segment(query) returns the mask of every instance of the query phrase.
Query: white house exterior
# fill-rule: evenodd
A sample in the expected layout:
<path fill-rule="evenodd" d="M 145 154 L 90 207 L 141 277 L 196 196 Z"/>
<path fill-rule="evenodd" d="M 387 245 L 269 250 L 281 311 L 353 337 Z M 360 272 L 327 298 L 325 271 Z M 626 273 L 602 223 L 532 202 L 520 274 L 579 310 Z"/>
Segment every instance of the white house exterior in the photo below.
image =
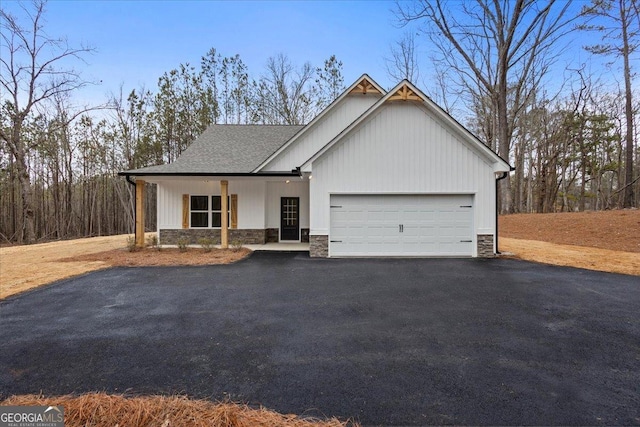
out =
<path fill-rule="evenodd" d="M 316 257 L 379 256 L 432 256 L 487 257 L 496 254 L 496 181 L 511 169 L 509 165 L 406 80 L 387 93 L 365 74 L 307 126 L 213 125 L 172 164 L 121 172 L 129 179 L 157 184 L 157 221 L 160 244 L 175 244 L 180 237 L 194 244 L 202 237 L 253 244 L 286 241 L 310 241 L 310 255 Z M 227 222 L 223 216 L 227 204 Z"/>

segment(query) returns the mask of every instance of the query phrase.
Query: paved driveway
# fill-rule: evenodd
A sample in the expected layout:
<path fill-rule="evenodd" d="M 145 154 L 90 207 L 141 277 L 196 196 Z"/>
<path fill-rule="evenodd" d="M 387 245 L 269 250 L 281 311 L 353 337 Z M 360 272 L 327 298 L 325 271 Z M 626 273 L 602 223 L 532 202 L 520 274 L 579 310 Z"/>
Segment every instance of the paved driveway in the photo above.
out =
<path fill-rule="evenodd" d="M 394 259 L 382 260 L 313 260 L 301 254 L 257 253 L 245 261 L 227 266 L 168 268 L 116 268 L 71 279 L 0 303 L 0 394 L 35 393 L 56 394 L 97 390 L 137 393 L 184 393 L 199 397 L 245 401 L 288 413 L 353 417 L 365 424 L 406 425 L 439 424 L 640 424 L 640 278 L 547 266 L 509 260 Z"/>

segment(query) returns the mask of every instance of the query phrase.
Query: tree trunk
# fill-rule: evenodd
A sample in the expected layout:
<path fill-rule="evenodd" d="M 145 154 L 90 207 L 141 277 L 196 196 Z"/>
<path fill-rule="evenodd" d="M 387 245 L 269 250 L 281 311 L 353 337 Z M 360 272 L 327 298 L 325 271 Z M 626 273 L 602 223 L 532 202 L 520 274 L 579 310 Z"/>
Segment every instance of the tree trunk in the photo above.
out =
<path fill-rule="evenodd" d="M 526 139 L 522 137 L 516 149 L 516 164 L 519 166 L 515 172 L 515 189 L 516 187 L 514 204 L 517 212 L 521 213 L 525 211 L 525 188 L 524 184 L 525 176 L 524 170 L 526 146 Z"/>
<path fill-rule="evenodd" d="M 578 137 L 578 144 L 580 149 L 581 155 L 581 185 L 580 190 L 579 211 L 585 211 L 585 204 L 586 182 L 586 169 L 588 158 L 584 142 L 584 132 L 582 124 L 580 130 Z"/>
<path fill-rule="evenodd" d="M 626 127 L 626 147 L 625 170 L 625 183 L 626 187 L 624 191 L 623 202 L 623 207 L 628 208 L 635 206 L 633 186 L 632 184 L 633 180 L 633 122 L 632 99 L 631 76 L 630 65 L 629 61 L 630 51 L 626 9 L 623 0 L 620 0 L 620 10 L 622 27 L 624 70 L 625 90 L 625 105 Z"/>
<path fill-rule="evenodd" d="M 500 82 L 497 89 L 498 93 L 496 102 L 497 106 L 499 134 L 499 155 L 508 162 L 510 155 L 510 133 L 508 121 L 507 90 L 507 75 L 506 64 L 503 64 L 504 69 L 500 73 Z M 500 181 L 499 187 L 500 193 L 500 214 L 512 213 L 511 181 L 509 173 L 506 178 Z"/>
<path fill-rule="evenodd" d="M 15 172 L 14 165 L 13 156 L 9 155 L 10 163 L 10 187 L 11 195 L 10 193 L 11 213 L 11 219 L 10 223 L 12 228 L 11 229 L 10 236 L 15 236 L 17 231 L 17 217 L 15 195 L 16 190 L 15 187 Z"/>
<path fill-rule="evenodd" d="M 582 179 L 581 180 L 579 205 L 579 211 L 584 212 L 586 209 L 585 203 L 586 185 L 586 167 L 583 162 L 583 164 L 581 168 L 581 170 Z"/>
<path fill-rule="evenodd" d="M 26 149 L 21 141 L 22 123 L 24 119 L 21 115 L 17 115 L 13 119 L 13 127 L 11 135 L 11 141 L 7 141 L 15 159 L 16 173 L 20 187 L 22 215 L 22 232 L 18 234 L 18 242 L 29 244 L 35 242 L 35 229 L 33 199 L 33 191 L 30 179 L 26 155 Z"/>
<path fill-rule="evenodd" d="M 18 176 L 21 190 L 23 217 L 23 243 L 30 244 L 35 242 L 35 224 L 33 204 L 33 192 L 26 164 L 24 163 L 24 159 L 19 159 L 17 162 L 19 171 Z"/>

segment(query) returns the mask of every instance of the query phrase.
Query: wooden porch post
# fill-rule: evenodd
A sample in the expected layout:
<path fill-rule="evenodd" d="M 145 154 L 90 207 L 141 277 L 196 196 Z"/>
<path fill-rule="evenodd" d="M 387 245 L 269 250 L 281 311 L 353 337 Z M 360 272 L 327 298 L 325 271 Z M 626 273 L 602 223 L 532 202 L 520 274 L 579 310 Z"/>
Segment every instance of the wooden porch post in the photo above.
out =
<path fill-rule="evenodd" d="M 228 219 L 228 181 L 224 180 L 220 182 L 221 190 L 221 248 L 226 250 L 228 247 L 228 226 L 229 228 Z"/>
<path fill-rule="evenodd" d="M 144 232 L 145 220 L 144 214 L 145 214 L 145 180 L 136 180 L 136 213 L 135 236 L 136 246 L 141 248 L 145 246 L 145 236 Z"/>

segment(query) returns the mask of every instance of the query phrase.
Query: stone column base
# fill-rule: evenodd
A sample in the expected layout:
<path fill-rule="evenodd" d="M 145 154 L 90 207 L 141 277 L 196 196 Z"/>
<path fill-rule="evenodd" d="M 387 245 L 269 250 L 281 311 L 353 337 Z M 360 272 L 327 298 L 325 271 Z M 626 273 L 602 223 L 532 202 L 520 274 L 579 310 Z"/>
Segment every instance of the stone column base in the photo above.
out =
<path fill-rule="evenodd" d="M 481 258 L 491 258 L 495 257 L 494 248 L 494 236 L 490 234 L 478 234 L 477 237 L 477 256 Z"/>
<path fill-rule="evenodd" d="M 265 230 L 266 238 L 266 243 L 275 243 L 279 242 L 279 229 L 277 228 L 268 228 Z"/>
<path fill-rule="evenodd" d="M 320 257 L 324 258 L 328 257 L 328 235 L 309 235 L 310 251 L 310 257 Z"/>

